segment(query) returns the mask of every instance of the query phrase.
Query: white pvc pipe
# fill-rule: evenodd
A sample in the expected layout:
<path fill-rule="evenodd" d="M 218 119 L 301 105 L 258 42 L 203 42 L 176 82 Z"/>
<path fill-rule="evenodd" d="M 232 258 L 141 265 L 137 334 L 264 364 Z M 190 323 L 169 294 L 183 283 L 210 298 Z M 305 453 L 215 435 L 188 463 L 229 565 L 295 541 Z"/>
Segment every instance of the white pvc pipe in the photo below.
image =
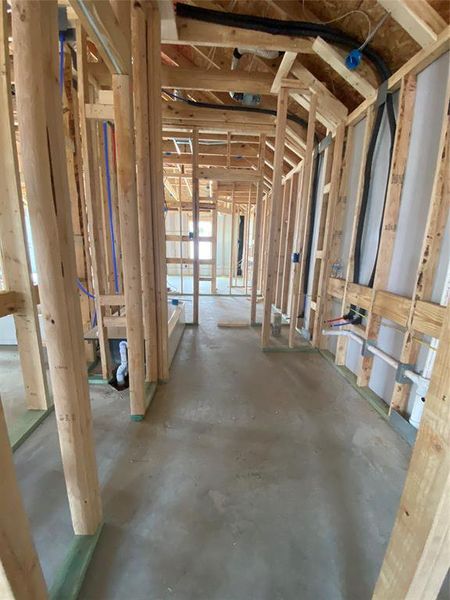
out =
<path fill-rule="evenodd" d="M 395 359 L 380 349 L 373 345 L 367 345 L 367 351 L 380 358 L 394 369 L 398 369 L 399 362 Z M 362 337 L 348 330 L 342 330 L 338 331 L 332 330 L 322 330 L 322 334 L 326 336 L 344 336 L 349 337 L 356 342 L 362 345 L 364 341 Z M 424 377 L 410 370 L 406 370 L 404 375 L 417 384 L 422 383 Z"/>
<path fill-rule="evenodd" d="M 404 370 L 404 376 L 416 385 L 416 396 L 412 413 L 410 419 L 410 423 L 416 428 L 418 428 L 423 410 L 424 398 L 427 394 L 429 383 L 429 379 L 409 369 Z M 398 368 L 399 362 L 395 359 L 377 347 L 372 345 L 367 345 L 367 351 L 380 358 L 394 369 Z M 322 330 L 322 334 L 326 336 L 345 336 L 350 338 L 361 345 L 363 344 L 363 338 L 348 330 Z"/>
<path fill-rule="evenodd" d="M 125 378 L 128 372 L 128 361 L 127 352 L 128 346 L 126 341 L 122 340 L 119 344 L 119 347 L 121 362 L 116 372 L 116 378 L 118 385 L 125 385 Z"/>
<path fill-rule="evenodd" d="M 372 345 L 368 345 L 367 347 L 367 351 L 377 356 L 383 360 L 393 368 L 396 369 L 400 363 L 386 353 L 378 348 Z"/>

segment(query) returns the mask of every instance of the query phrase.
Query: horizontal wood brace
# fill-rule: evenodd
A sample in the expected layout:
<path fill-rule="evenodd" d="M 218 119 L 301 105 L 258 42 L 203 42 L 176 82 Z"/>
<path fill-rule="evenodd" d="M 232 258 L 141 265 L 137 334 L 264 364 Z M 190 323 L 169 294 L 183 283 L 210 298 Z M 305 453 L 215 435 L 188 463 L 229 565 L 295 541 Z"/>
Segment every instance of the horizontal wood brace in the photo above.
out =
<path fill-rule="evenodd" d="M 379 290 L 374 293 L 370 287 L 348 282 L 345 298 L 348 304 L 353 304 L 368 311 L 372 310 L 374 314 L 390 320 L 402 327 L 406 327 L 411 306 L 412 299 L 383 290 Z M 438 304 L 426 301 L 418 301 L 413 316 L 411 329 L 416 332 L 433 337 L 439 338 L 442 326 L 445 311 L 445 307 Z M 342 299 L 345 291 L 345 280 L 334 278 L 329 278 L 327 293 L 335 298 Z"/>

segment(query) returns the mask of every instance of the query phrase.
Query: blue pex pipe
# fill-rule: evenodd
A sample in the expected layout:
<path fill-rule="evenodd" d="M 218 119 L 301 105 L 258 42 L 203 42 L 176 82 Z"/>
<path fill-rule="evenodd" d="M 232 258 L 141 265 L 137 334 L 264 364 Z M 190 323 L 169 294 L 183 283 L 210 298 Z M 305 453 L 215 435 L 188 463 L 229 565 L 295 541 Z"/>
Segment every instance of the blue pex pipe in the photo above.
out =
<path fill-rule="evenodd" d="M 78 278 L 77 281 L 77 286 L 79 289 L 81 291 L 87 296 L 91 299 L 95 300 L 95 296 L 88 291 L 82 284 Z"/>
<path fill-rule="evenodd" d="M 115 236 L 113 216 L 110 171 L 108 145 L 108 124 L 105 120 L 103 123 L 104 147 L 105 168 L 106 174 L 106 179 L 107 195 L 109 218 L 109 223 L 111 239 L 112 253 L 113 265 L 114 283 L 115 293 L 119 294 L 119 284 L 118 269 L 115 245 Z"/>

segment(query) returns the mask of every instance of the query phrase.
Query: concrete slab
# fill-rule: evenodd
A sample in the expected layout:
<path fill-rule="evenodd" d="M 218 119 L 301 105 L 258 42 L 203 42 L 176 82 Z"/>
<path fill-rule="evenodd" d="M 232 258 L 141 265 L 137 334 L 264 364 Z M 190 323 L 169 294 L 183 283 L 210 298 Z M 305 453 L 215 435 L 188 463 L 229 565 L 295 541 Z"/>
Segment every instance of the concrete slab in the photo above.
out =
<path fill-rule="evenodd" d="M 201 326 L 187 328 L 174 362 L 170 382 L 159 388 L 143 423 L 133 423 L 127 418 L 128 408 L 116 391 L 106 386 L 91 386 L 97 454 L 104 506 L 105 525 L 80 594 L 84 600 L 340 600 L 370 599 L 393 523 L 409 459 L 410 447 L 339 375 L 319 354 L 259 352 L 259 328 L 218 329 L 217 320 L 242 319 L 251 310 L 247 299 L 203 298 L 200 305 Z M 47 581 L 51 581 L 72 535 L 65 493 L 54 418 L 50 416 L 15 454 L 18 474 Z"/>

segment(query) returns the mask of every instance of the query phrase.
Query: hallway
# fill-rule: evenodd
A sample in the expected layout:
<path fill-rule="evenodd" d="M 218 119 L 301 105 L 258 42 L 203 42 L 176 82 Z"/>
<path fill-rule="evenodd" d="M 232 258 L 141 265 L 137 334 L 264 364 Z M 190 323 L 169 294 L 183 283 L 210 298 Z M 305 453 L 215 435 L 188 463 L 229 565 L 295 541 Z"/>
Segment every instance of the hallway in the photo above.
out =
<path fill-rule="evenodd" d="M 248 313 L 247 299 L 201 298 L 199 329 L 187 328 L 175 359 L 170 382 L 159 388 L 144 423 L 130 423 L 127 404 L 116 391 L 104 386 L 91 386 L 96 448 L 104 507 L 105 525 L 79 597 L 85 600 L 339 600 L 359 600 L 370 597 L 390 533 L 408 462 L 409 447 L 318 353 L 263 353 L 258 350 L 259 329 L 218 329 L 216 320 L 243 319 Z M 18 475 L 46 578 L 49 584 L 72 536 L 54 418 L 49 417 L 15 454 Z"/>

